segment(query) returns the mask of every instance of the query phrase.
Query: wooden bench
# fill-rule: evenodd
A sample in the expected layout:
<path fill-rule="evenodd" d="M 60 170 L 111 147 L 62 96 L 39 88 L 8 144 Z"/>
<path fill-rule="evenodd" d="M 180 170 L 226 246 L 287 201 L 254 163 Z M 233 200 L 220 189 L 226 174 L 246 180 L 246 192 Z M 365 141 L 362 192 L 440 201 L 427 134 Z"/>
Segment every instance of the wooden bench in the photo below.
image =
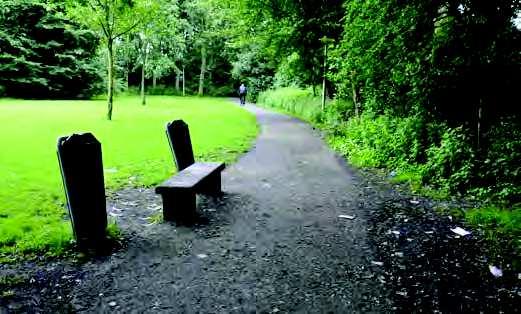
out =
<path fill-rule="evenodd" d="M 176 120 L 167 124 L 166 129 L 167 136 L 176 165 L 178 173 L 155 188 L 155 193 L 162 195 L 163 205 L 163 215 L 165 221 L 190 222 L 196 217 L 196 194 L 203 194 L 213 196 L 218 196 L 222 194 L 221 187 L 221 171 L 225 169 L 225 163 L 205 163 L 195 162 L 188 127 L 184 121 L 180 120 Z"/>

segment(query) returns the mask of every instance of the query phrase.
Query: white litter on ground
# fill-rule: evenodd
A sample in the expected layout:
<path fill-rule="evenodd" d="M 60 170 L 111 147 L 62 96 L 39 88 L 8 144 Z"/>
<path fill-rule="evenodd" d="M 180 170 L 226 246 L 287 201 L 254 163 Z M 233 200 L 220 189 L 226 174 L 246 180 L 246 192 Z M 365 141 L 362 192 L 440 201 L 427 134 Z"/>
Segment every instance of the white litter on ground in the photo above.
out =
<path fill-rule="evenodd" d="M 503 276 L 503 273 L 501 269 L 495 266 L 491 265 L 489 265 L 489 269 L 492 275 L 497 278 Z"/>
<path fill-rule="evenodd" d="M 451 231 L 461 236 L 465 236 L 470 234 L 472 233 L 468 231 L 459 227 L 457 227 L 452 229 L 451 230 Z"/>

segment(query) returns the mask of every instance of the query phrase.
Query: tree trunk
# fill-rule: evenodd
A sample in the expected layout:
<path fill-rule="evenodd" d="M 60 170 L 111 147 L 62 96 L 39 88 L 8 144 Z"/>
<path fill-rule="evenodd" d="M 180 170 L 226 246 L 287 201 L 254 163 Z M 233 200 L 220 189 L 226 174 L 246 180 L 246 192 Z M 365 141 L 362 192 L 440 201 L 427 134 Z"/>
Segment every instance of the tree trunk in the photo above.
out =
<path fill-rule="evenodd" d="M 199 88 L 198 94 L 199 96 L 203 96 L 204 92 L 204 83 L 206 67 L 206 47 L 203 46 L 201 49 L 201 67 L 200 71 Z"/>
<path fill-rule="evenodd" d="M 186 79 L 184 78 L 186 78 L 185 73 L 185 68 L 183 65 L 182 76 L 182 95 L 185 96 L 185 83 Z"/>
<path fill-rule="evenodd" d="M 176 71 L 175 88 L 178 93 L 180 90 L 180 75 L 181 75 L 179 70 Z"/>
<path fill-rule="evenodd" d="M 351 91 L 353 100 L 353 104 L 355 107 L 355 115 L 358 119 L 360 116 L 360 103 L 358 100 L 358 89 L 356 88 L 355 77 L 355 71 L 352 71 L 351 74 Z"/>
<path fill-rule="evenodd" d="M 352 94 L 353 103 L 355 108 L 355 116 L 358 117 L 360 116 L 360 105 L 358 99 L 358 92 L 356 87 L 355 78 L 355 72 L 352 72 L 351 75 Z"/>
<path fill-rule="evenodd" d="M 129 86 L 129 72 L 128 65 L 125 70 L 125 87 L 128 92 Z"/>
<path fill-rule="evenodd" d="M 157 85 L 157 77 L 155 73 L 153 75 L 153 88 L 155 89 Z"/>
<path fill-rule="evenodd" d="M 359 117 L 360 114 L 359 109 L 359 105 L 358 101 L 357 96 L 356 86 L 354 81 L 352 81 L 352 96 L 353 102 L 355 109 L 355 116 L 358 117 Z"/>
<path fill-rule="evenodd" d="M 326 110 L 325 109 L 326 95 L 326 75 L 327 57 L 327 44 L 326 42 L 324 49 L 324 56 L 323 73 L 322 92 L 322 105 L 321 103 L 322 111 Z"/>
<path fill-rule="evenodd" d="M 147 58 L 147 54 L 145 49 L 144 51 L 143 62 L 142 66 L 141 77 L 141 93 L 142 105 L 146 105 L 145 85 L 145 70 Z"/>
<path fill-rule="evenodd" d="M 108 49 L 108 84 L 107 89 L 108 87 L 107 93 L 108 91 L 108 107 L 107 116 L 108 120 L 112 120 L 113 103 L 114 87 L 114 58 L 113 43 L 113 39 L 109 38 L 107 47 Z"/>

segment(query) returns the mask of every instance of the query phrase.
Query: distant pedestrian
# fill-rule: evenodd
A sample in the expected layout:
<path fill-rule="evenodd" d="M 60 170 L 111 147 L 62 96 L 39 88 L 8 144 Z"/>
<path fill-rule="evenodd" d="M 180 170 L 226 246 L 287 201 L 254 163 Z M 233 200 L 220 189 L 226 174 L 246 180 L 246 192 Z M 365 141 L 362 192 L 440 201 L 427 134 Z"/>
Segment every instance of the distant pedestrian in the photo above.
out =
<path fill-rule="evenodd" d="M 239 91 L 240 103 L 241 105 L 245 105 L 247 92 L 247 87 L 243 84 L 245 83 L 241 83 L 240 88 L 239 86 Z"/>

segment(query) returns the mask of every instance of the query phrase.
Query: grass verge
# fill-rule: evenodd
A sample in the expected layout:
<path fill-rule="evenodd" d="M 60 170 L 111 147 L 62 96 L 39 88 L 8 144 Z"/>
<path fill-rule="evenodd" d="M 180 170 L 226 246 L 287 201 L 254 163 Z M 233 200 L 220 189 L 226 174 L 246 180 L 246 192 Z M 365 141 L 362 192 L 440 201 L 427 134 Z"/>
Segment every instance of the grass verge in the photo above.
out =
<path fill-rule="evenodd" d="M 141 106 L 138 96 L 117 98 L 115 102 L 113 122 L 105 119 L 106 102 L 102 100 L 84 101 L 39 101 L 0 99 L 0 177 L 2 181 L 0 189 L 0 255 L 16 255 L 32 253 L 59 254 L 70 244 L 72 235 L 64 207 L 64 196 L 56 154 L 57 137 L 82 132 L 92 132 L 102 144 L 105 181 L 106 188 L 113 191 L 125 186 L 150 186 L 159 182 L 173 173 L 174 165 L 164 131 L 166 122 L 176 119 L 183 119 L 189 124 L 196 160 L 232 162 L 238 155 L 248 150 L 257 133 L 257 126 L 254 116 L 234 105 L 228 99 L 191 97 L 149 96 L 147 106 Z"/>

